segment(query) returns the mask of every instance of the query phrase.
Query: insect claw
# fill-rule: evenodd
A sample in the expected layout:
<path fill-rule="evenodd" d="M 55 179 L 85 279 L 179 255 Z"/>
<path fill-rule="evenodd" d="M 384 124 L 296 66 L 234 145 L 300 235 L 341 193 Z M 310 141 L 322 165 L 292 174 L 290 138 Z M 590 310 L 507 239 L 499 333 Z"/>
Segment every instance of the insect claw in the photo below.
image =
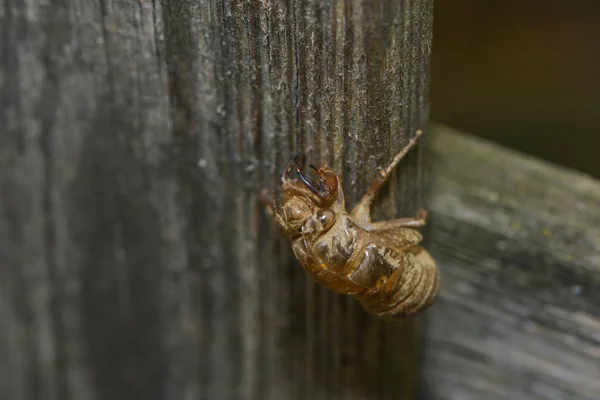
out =
<path fill-rule="evenodd" d="M 296 171 L 300 179 L 309 190 L 320 198 L 325 199 L 329 198 L 333 194 L 331 187 L 326 183 L 321 175 L 317 169 L 317 174 L 316 176 L 319 182 L 315 182 L 312 177 L 304 174 L 302 172 L 298 166 L 296 166 Z"/>
<path fill-rule="evenodd" d="M 303 167 L 306 158 L 306 154 L 299 151 L 293 159 L 294 164 L 297 166 Z"/>
<path fill-rule="evenodd" d="M 280 179 L 282 184 L 286 182 L 288 180 L 289 176 L 294 168 L 297 166 L 297 160 L 302 156 L 299 152 L 295 157 L 288 162 L 282 172 L 281 175 Z"/>
<path fill-rule="evenodd" d="M 286 165 L 281 174 L 281 178 L 280 179 L 282 183 L 286 182 L 289 178 L 289 176 L 294 169 L 298 170 L 299 166 L 303 165 L 306 157 L 304 153 L 298 152 Z"/>
<path fill-rule="evenodd" d="M 304 184 L 309 189 L 314 193 L 318 195 L 318 189 L 313 180 L 308 176 L 303 174 L 300 168 L 296 165 L 295 169 L 300 179 Z"/>

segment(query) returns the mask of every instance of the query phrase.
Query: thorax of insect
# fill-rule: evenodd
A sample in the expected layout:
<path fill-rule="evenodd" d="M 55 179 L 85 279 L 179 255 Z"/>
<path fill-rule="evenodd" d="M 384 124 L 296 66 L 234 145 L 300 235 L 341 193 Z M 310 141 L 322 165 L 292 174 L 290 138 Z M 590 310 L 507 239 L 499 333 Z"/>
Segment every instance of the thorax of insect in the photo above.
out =
<path fill-rule="evenodd" d="M 371 313 L 383 318 L 395 319 L 417 314 L 433 302 L 439 290 L 439 273 L 436 263 L 426 250 L 419 246 L 422 239 L 421 234 L 413 228 L 425 225 L 426 213 L 422 210 L 417 217 L 371 222 L 370 211 L 372 202 L 394 168 L 415 144 L 422 131 L 418 131 L 416 137 L 399 153 L 387 167 L 381 170 L 361 200 L 350 213 L 346 211 L 341 179 L 327 166 L 311 167 L 312 173 L 303 172 L 304 156 L 300 155 L 289 162 L 281 176 L 281 197 L 279 206 L 274 196 L 267 204 L 267 209 L 290 241 L 295 255 L 306 271 L 318 282 L 338 293 L 354 296 Z M 290 178 L 293 173 L 297 175 L 297 179 Z"/>

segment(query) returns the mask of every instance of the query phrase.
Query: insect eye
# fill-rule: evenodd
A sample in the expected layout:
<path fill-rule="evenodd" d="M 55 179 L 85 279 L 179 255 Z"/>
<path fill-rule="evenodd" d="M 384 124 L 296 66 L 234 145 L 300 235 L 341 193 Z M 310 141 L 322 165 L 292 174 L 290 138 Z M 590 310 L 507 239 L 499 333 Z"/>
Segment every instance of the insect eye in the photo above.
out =
<path fill-rule="evenodd" d="M 327 229 L 332 226 L 335 221 L 335 214 L 332 210 L 328 209 L 323 209 L 325 210 L 319 210 L 317 213 L 317 217 L 323 228 L 323 229 Z"/>
<path fill-rule="evenodd" d="M 306 214 L 305 210 L 304 210 L 300 208 L 291 208 L 291 209 L 288 214 L 291 219 L 297 220 L 301 220 L 305 218 Z"/>
<path fill-rule="evenodd" d="M 304 203 L 297 201 L 293 200 L 285 204 L 283 208 L 286 220 L 292 224 L 304 221 L 311 215 L 311 211 Z"/>

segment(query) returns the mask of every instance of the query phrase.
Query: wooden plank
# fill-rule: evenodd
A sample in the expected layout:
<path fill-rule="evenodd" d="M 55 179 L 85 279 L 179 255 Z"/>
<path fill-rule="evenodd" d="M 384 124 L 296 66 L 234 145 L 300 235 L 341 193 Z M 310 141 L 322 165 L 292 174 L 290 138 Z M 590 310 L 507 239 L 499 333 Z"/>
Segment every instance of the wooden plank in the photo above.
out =
<path fill-rule="evenodd" d="M 274 186 L 279 169 L 296 150 L 311 148 L 314 161 L 326 161 L 342 173 L 351 206 L 376 173 L 376 167 L 385 164 L 427 120 L 432 0 L 301 0 L 292 2 L 185 0 L 98 2 L 20 2 L 0 0 L 0 192 L 0 398 L 65 400 L 110 399 L 386 399 L 411 398 L 415 371 L 415 339 L 409 326 L 385 325 L 366 315 L 354 301 L 331 294 L 308 280 L 256 200 L 261 188 Z M 380 203 L 379 215 L 411 215 L 422 205 L 424 180 L 419 151 L 409 158 Z"/>
<path fill-rule="evenodd" d="M 587 177 L 471 137 L 437 125 L 431 135 L 433 187 L 431 197 L 431 222 L 428 228 L 428 244 L 442 271 L 442 290 L 437 303 L 425 316 L 425 347 L 421 399 L 597 399 L 600 391 L 600 182 Z"/>

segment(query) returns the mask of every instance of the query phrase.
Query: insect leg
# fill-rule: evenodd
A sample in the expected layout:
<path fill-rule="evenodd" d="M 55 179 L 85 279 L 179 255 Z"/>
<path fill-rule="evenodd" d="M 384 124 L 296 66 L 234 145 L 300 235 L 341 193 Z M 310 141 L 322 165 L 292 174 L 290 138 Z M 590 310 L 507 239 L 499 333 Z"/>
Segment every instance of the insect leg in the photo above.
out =
<path fill-rule="evenodd" d="M 375 222 L 371 222 L 364 227 L 370 230 L 388 229 L 392 229 L 400 227 L 422 227 L 426 225 L 427 221 L 427 214 L 426 210 L 421 210 L 416 217 L 412 217 L 395 219 L 383 221 Z"/>
<path fill-rule="evenodd" d="M 371 223 L 366 227 L 370 230 L 391 229 L 402 227 L 422 227 L 426 225 L 426 221 L 422 219 L 414 218 L 402 218 L 400 219 L 396 219 L 390 220 Z"/>
<path fill-rule="evenodd" d="M 304 153 L 298 153 L 293 159 L 289 161 L 285 168 L 283 170 L 280 176 L 280 180 L 282 184 L 283 184 L 288 181 L 289 177 L 289 176 L 293 170 L 303 165 L 306 157 Z"/>
<path fill-rule="evenodd" d="M 391 163 L 386 167 L 380 170 L 372 183 L 357 205 L 353 208 L 351 215 L 357 222 L 370 223 L 371 219 L 370 214 L 371 205 L 382 186 L 388 180 L 391 173 L 396 166 L 417 143 L 418 138 L 423 134 L 422 130 L 417 130 L 416 134 L 402 150 L 396 154 Z"/>

